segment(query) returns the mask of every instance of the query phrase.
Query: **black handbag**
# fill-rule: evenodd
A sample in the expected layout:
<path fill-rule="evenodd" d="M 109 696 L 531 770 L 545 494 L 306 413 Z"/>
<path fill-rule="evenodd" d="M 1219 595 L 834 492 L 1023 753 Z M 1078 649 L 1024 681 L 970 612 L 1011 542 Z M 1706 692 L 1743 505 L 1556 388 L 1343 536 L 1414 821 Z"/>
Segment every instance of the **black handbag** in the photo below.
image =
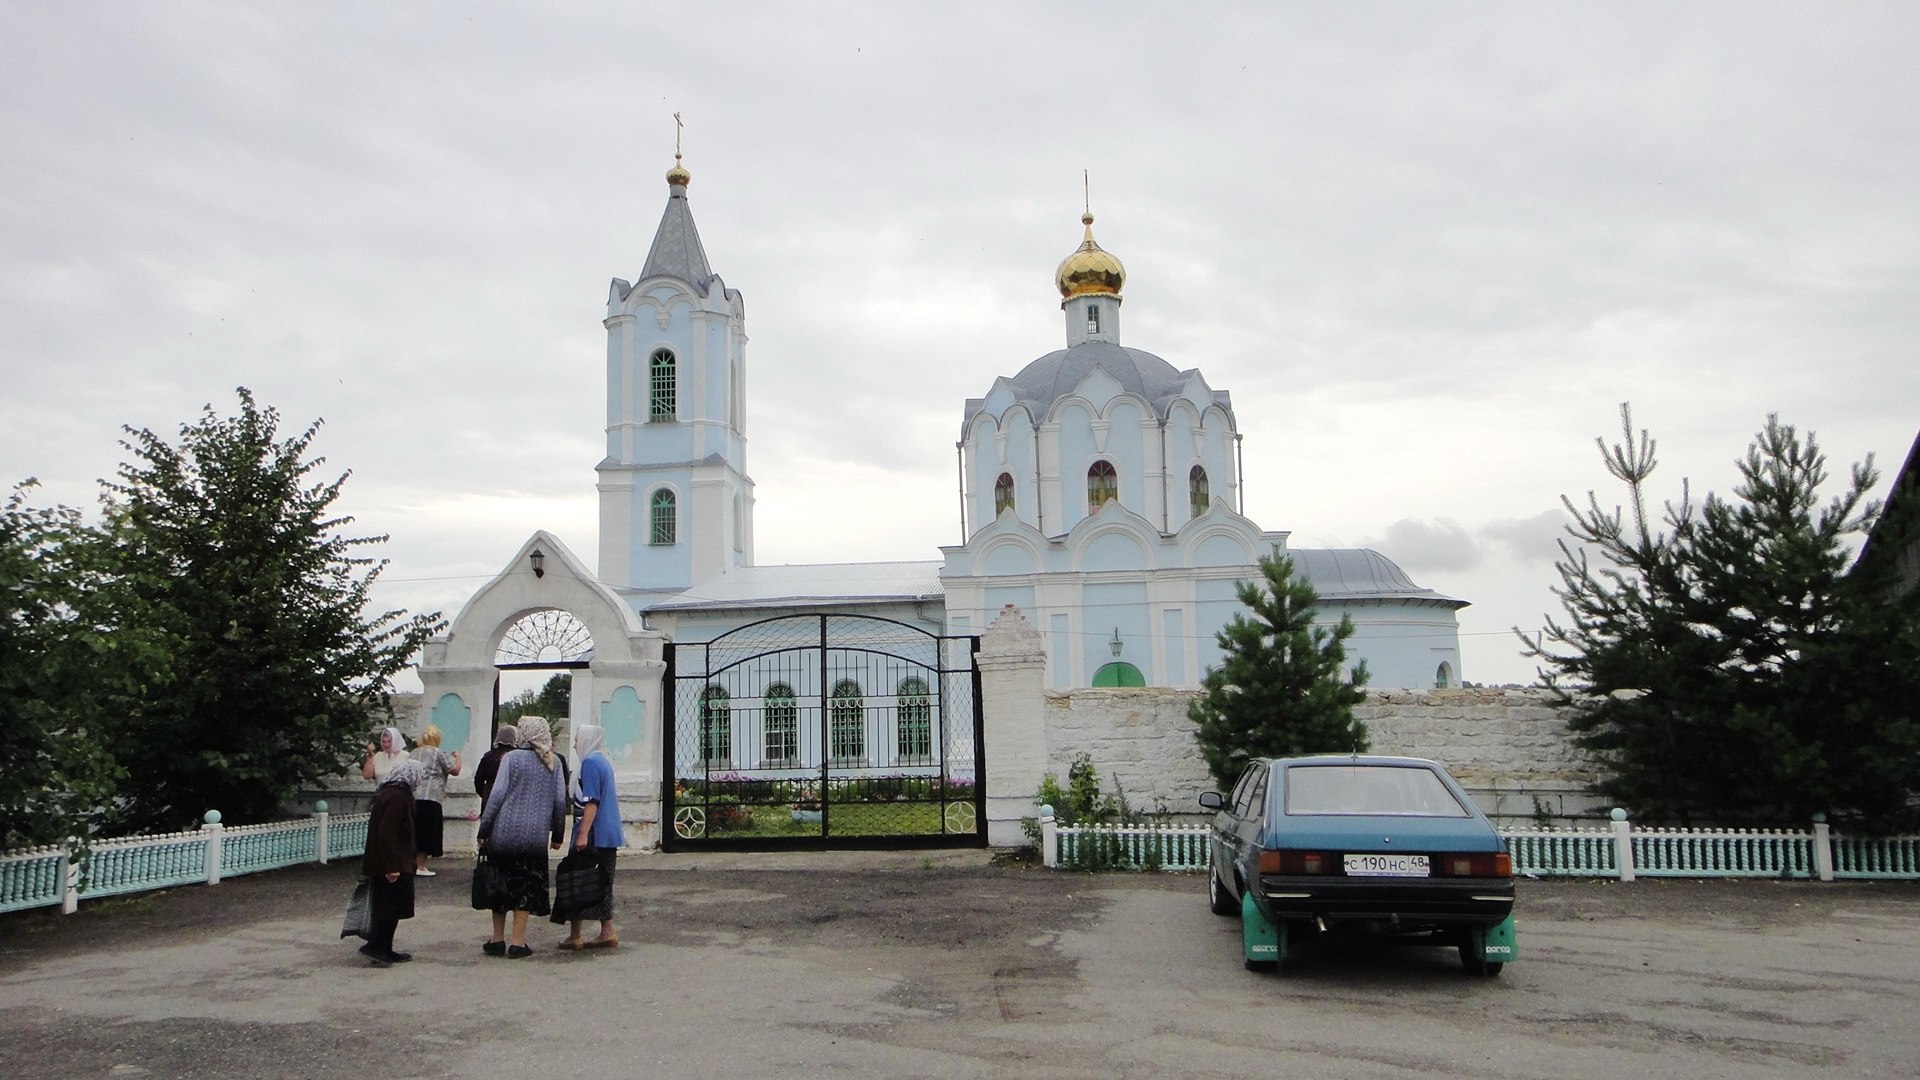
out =
<path fill-rule="evenodd" d="M 480 855 L 474 864 L 471 886 L 471 905 L 474 910 L 490 910 L 500 905 L 503 890 L 501 880 L 502 870 L 484 855 Z"/>
<path fill-rule="evenodd" d="M 555 870 L 555 893 L 550 920 L 557 923 L 571 920 L 581 912 L 595 909 L 603 903 L 602 880 L 599 862 L 588 853 L 576 850 L 564 857 Z"/>
<path fill-rule="evenodd" d="M 372 927 L 370 900 L 370 880 L 362 879 L 358 884 L 347 905 L 344 916 L 340 936 L 344 938 L 354 936 L 366 939 L 370 938 Z"/>

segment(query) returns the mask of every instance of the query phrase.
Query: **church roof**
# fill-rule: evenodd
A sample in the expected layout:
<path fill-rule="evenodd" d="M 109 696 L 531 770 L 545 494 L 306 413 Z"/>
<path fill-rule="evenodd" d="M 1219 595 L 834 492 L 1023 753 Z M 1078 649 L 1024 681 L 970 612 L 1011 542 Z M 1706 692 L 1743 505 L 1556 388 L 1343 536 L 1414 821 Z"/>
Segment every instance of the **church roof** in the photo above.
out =
<path fill-rule="evenodd" d="M 1044 355 L 1028 364 L 1007 382 L 1016 402 L 1025 405 L 1036 418 L 1046 417 L 1056 401 L 1072 393 L 1094 369 L 1103 370 L 1129 392 L 1137 394 L 1149 402 L 1157 415 L 1164 416 L 1170 402 L 1179 396 L 1189 379 L 1198 375 L 1196 370 L 1180 371 L 1155 354 L 1102 341 L 1089 341 Z M 968 401 L 967 422 L 985 405 L 982 398 Z M 1223 391 L 1214 393 L 1214 402 L 1230 410 L 1229 396 Z"/>
<path fill-rule="evenodd" d="M 669 174 L 670 196 L 639 279 L 661 276 L 688 282 L 701 296 L 705 295 L 713 275 L 697 231 L 686 195 L 686 172 L 676 167 L 677 172 Z"/>
<path fill-rule="evenodd" d="M 1286 554 L 1291 557 L 1297 572 L 1306 578 L 1323 600 L 1428 600 L 1457 608 L 1468 606 L 1467 602 L 1415 584 L 1405 572 L 1387 557 L 1372 549 L 1287 549 Z"/>
<path fill-rule="evenodd" d="M 850 602 L 873 603 L 886 602 L 939 601 L 945 597 L 939 574 L 942 562 L 913 562 L 740 566 L 696 584 L 687 591 L 644 606 L 647 611 L 719 610 L 763 607 L 835 607 Z"/>

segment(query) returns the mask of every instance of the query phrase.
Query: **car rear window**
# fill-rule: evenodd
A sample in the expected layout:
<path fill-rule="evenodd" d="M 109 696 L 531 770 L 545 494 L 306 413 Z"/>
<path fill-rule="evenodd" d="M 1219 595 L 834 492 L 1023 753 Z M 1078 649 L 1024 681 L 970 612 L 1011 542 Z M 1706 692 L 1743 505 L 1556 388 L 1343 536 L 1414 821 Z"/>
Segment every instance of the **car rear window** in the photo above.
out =
<path fill-rule="evenodd" d="M 1466 817 L 1471 815 L 1433 771 L 1420 767 L 1369 765 L 1289 766 L 1285 786 L 1285 811 L 1289 814 L 1337 814 Z"/>

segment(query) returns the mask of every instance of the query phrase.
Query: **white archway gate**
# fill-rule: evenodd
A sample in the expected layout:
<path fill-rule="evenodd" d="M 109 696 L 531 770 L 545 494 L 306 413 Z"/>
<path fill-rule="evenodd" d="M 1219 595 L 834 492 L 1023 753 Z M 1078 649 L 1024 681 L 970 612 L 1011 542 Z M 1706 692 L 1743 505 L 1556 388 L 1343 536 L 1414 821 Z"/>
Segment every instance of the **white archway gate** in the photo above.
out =
<path fill-rule="evenodd" d="M 559 539 L 541 530 L 528 539 L 500 573 L 474 594 L 453 621 L 447 634 L 427 643 L 417 670 L 424 687 L 417 730 L 432 722 L 442 729 L 444 748 L 460 750 L 464 762 L 476 762 L 490 748 L 495 682 L 502 667 L 573 669 L 571 720 L 605 728 L 607 752 L 614 762 L 629 846 L 653 847 L 658 845 L 664 635 L 644 628 L 632 609 L 590 573 Z M 471 771 L 449 785 L 449 802 L 472 802 Z"/>

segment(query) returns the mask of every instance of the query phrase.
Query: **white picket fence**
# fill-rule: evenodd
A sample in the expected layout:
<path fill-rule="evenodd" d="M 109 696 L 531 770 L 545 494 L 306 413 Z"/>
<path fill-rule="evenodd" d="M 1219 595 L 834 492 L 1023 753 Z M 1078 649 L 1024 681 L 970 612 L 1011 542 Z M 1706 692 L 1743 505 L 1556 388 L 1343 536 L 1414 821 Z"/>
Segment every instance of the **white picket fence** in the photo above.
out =
<path fill-rule="evenodd" d="M 0 854 L 0 913 L 58 905 L 64 913 L 74 913 L 82 900 L 198 883 L 217 884 L 224 878 L 299 864 L 358 856 L 364 851 L 368 814 L 329 816 L 326 802 L 317 802 L 310 818 L 226 829 L 218 811 L 209 811 L 200 829 L 167 834 L 137 836 L 94 841 L 83 859 L 66 847 L 50 846 Z"/>
<path fill-rule="evenodd" d="M 1628 882 L 1640 877 L 1726 878 L 1735 877 L 1834 880 L 1920 880 L 1920 836 L 1870 837 L 1836 835 L 1821 817 L 1807 831 L 1635 828 L 1623 810 L 1615 809 L 1608 828 L 1502 829 L 1517 876 L 1611 878 Z M 1045 806 L 1041 809 L 1042 856 L 1046 866 L 1074 869 L 1113 869 L 1195 871 L 1208 868 L 1208 825 L 1061 826 Z"/>

